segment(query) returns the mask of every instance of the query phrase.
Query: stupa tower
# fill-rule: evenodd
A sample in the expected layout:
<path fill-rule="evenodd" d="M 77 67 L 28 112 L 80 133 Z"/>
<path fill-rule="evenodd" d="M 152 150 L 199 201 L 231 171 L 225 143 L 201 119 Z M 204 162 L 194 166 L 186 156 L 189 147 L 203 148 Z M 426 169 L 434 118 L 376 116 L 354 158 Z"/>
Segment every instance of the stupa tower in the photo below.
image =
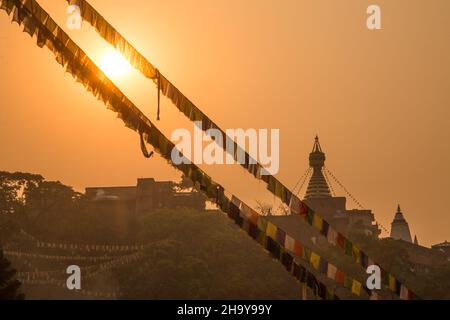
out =
<path fill-rule="evenodd" d="M 330 190 L 326 180 L 323 174 L 323 170 L 325 159 L 326 159 L 325 154 L 322 150 L 319 142 L 319 138 L 320 137 L 316 136 L 314 144 L 313 149 L 309 156 L 309 164 L 313 169 L 313 173 L 309 182 L 305 196 L 305 199 L 318 198 L 330 198 L 331 196 Z"/>

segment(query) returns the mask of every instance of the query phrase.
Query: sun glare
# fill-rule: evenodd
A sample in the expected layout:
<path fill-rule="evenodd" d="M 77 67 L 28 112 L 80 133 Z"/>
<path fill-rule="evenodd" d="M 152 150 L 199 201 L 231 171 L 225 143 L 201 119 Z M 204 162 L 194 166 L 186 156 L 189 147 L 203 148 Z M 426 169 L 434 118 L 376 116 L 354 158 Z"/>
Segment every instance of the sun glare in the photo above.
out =
<path fill-rule="evenodd" d="M 131 71 L 131 66 L 119 52 L 115 51 L 110 51 L 105 54 L 102 58 L 100 65 L 101 70 L 110 78 L 117 78 L 122 77 L 127 74 Z"/>

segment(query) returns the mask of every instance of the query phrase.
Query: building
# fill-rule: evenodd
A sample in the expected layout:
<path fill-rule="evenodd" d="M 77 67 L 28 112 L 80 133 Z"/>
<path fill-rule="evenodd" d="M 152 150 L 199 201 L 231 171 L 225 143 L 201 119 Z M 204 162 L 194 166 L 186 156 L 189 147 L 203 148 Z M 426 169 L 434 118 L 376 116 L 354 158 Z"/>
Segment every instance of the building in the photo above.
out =
<path fill-rule="evenodd" d="M 391 228 L 390 237 L 393 239 L 398 240 L 402 240 L 407 242 L 412 243 L 412 239 L 408 223 L 407 222 L 404 217 L 402 211 L 401 213 L 400 205 L 398 205 L 396 214 L 395 215 L 393 222 L 391 224 Z M 415 238 L 416 243 L 417 242 L 417 238 Z"/>
<path fill-rule="evenodd" d="M 174 182 L 170 181 L 156 181 L 152 178 L 146 178 L 144 179 L 137 179 L 137 186 L 111 187 L 87 187 L 85 193 L 86 197 L 91 204 L 98 211 L 119 211 L 129 216 L 137 217 L 160 208 L 173 208 L 181 206 L 193 208 L 200 211 L 205 209 L 205 198 L 198 192 L 176 192 Z"/>
<path fill-rule="evenodd" d="M 170 181 L 156 181 L 152 178 L 138 179 L 136 186 L 102 187 L 89 187 L 85 189 L 86 207 L 86 214 L 85 219 L 91 219 L 93 224 L 102 221 L 102 229 L 106 233 L 113 233 L 116 238 L 125 240 L 134 235 L 137 229 L 139 218 L 146 214 L 158 209 L 163 208 L 189 207 L 200 211 L 204 210 L 206 205 L 204 196 L 198 192 L 184 192 L 178 191 L 174 182 Z"/>
<path fill-rule="evenodd" d="M 326 157 L 320 145 L 318 136 L 316 136 L 312 151 L 309 156 L 309 164 L 313 171 L 312 175 L 309 181 L 305 195 L 304 202 L 314 210 L 321 213 L 325 219 L 329 221 L 339 230 L 343 232 L 360 232 L 378 237 L 380 233 L 378 226 L 375 221 L 374 216 L 370 209 L 346 209 L 346 197 L 336 197 L 332 196 L 327 180 L 324 174 L 324 168 Z"/>
<path fill-rule="evenodd" d="M 437 250 L 445 254 L 450 257 L 450 242 L 446 241 L 445 242 L 437 244 L 431 246 L 432 249 Z"/>

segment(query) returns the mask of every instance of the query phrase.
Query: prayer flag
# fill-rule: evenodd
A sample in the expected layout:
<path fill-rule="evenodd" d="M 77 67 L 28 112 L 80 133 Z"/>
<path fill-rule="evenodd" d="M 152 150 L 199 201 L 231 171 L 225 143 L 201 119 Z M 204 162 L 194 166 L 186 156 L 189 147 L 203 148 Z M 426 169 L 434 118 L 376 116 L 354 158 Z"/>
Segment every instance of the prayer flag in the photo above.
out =
<path fill-rule="evenodd" d="M 314 269 L 318 270 L 319 269 L 320 259 L 321 259 L 319 255 L 313 252 L 312 252 L 310 257 L 310 261 L 311 265 L 315 268 Z"/>
<path fill-rule="evenodd" d="M 266 233 L 268 237 L 272 238 L 272 239 L 276 240 L 277 228 L 275 225 L 270 222 L 268 222 L 267 225 Z"/>
<path fill-rule="evenodd" d="M 353 294 L 360 296 L 361 292 L 361 283 L 354 279 L 353 278 L 352 288 L 351 290 Z"/>

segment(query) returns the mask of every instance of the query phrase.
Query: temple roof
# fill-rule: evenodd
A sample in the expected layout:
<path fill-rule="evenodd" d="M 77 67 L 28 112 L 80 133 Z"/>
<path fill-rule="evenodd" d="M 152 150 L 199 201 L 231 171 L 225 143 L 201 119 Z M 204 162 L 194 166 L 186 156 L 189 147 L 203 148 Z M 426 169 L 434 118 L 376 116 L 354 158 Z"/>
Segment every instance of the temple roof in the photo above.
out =
<path fill-rule="evenodd" d="M 401 211 L 400 205 L 398 205 L 397 210 L 397 211 L 394 218 L 393 223 L 406 223 L 406 221 L 404 217 L 402 212 Z"/>

